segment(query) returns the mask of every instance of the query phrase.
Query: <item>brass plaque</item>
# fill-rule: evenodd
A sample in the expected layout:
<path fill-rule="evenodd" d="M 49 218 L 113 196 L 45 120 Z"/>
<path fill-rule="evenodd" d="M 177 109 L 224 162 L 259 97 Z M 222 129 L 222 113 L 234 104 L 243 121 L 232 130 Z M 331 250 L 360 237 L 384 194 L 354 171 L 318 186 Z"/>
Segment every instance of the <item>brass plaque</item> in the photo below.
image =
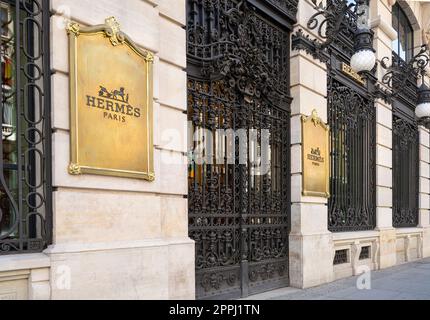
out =
<path fill-rule="evenodd" d="M 363 86 L 367 85 L 366 84 L 366 80 L 352 69 L 351 66 L 348 65 L 342 62 L 342 72 L 353 80 L 362 85 Z"/>
<path fill-rule="evenodd" d="M 154 58 L 151 53 L 141 49 L 125 34 L 121 31 L 114 17 L 106 19 L 105 24 L 91 27 L 83 27 L 75 23 L 70 23 L 67 28 L 70 46 L 71 139 L 71 162 L 68 173 L 75 175 L 84 174 L 95 174 L 145 179 L 151 181 L 155 180 L 153 157 L 153 105 L 152 66 Z"/>
<path fill-rule="evenodd" d="M 329 191 L 329 128 L 318 116 L 315 109 L 310 117 L 302 116 L 302 143 L 303 175 L 303 196 L 310 196 L 323 197 L 327 198 L 330 196 Z"/>

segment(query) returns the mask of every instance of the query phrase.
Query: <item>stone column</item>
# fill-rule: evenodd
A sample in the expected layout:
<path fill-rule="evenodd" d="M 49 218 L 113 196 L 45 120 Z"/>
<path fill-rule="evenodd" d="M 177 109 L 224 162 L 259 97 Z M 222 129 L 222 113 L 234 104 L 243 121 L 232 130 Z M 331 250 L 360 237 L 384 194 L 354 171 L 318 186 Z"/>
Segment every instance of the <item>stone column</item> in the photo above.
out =
<path fill-rule="evenodd" d="M 293 98 L 291 123 L 292 153 L 292 197 L 290 247 L 290 270 L 291 286 L 299 288 L 305 288 L 319 285 L 333 280 L 333 242 L 332 235 L 328 230 L 328 222 L 327 199 L 314 197 L 306 197 L 302 195 L 302 150 L 301 119 L 302 115 L 310 116 L 314 108 L 323 121 L 327 122 L 327 74 L 326 65 L 314 59 L 303 51 L 293 51 L 291 58 L 291 89 Z M 309 18 L 314 12 L 312 3 L 307 1 L 299 1 L 298 22 L 294 30 L 304 29 Z"/>
<path fill-rule="evenodd" d="M 422 251 L 421 253 L 423 258 L 430 257 L 430 207 L 429 203 L 430 199 L 430 181 L 429 177 L 430 169 L 430 143 L 429 130 L 421 128 L 420 133 L 420 159 L 421 163 L 420 168 L 420 215 L 419 219 L 420 227 L 423 228 Z M 423 44 L 428 44 L 430 47 L 430 4 L 426 3 L 427 4 L 422 3 L 422 15 L 423 21 L 421 22 L 423 29 Z M 427 75 L 426 80 L 427 86 L 430 86 L 430 64 L 427 68 Z"/>
<path fill-rule="evenodd" d="M 428 130 L 420 126 L 420 177 L 419 212 L 419 227 L 423 228 L 423 236 L 421 250 L 422 251 L 418 254 L 422 257 L 430 257 L 430 149 L 430 145 L 429 130 Z"/>
<path fill-rule="evenodd" d="M 29 278 L 29 288 L 28 292 L 29 296 L 29 300 L 51 300 L 50 272 L 49 267 L 44 269 L 37 269 L 31 270 Z"/>
<path fill-rule="evenodd" d="M 392 123 L 393 119 L 392 106 L 380 99 L 375 101 L 377 129 L 376 142 L 377 146 L 376 159 L 376 166 L 377 174 L 376 185 L 377 213 L 376 220 L 377 224 L 376 229 L 380 232 L 379 245 L 380 245 L 379 264 L 380 268 L 386 268 L 396 264 L 396 232 L 393 227 L 392 220 L 393 195 L 392 190 L 393 160 L 392 153 Z M 381 61 L 385 56 L 391 59 L 392 53 L 392 41 L 398 36 L 391 25 L 391 6 L 385 1 L 370 1 L 371 27 L 375 34 L 374 41 L 374 46 L 378 64 L 378 79 L 381 80 L 384 74 L 384 70 L 380 66 Z"/>
<path fill-rule="evenodd" d="M 125 1 L 109 0 L 52 0 L 53 12 L 51 42 L 52 69 L 56 72 L 52 80 L 53 105 L 52 116 L 53 129 L 54 243 L 46 252 L 51 257 L 51 293 L 53 299 L 194 299 L 195 282 L 194 243 L 188 238 L 187 196 L 187 164 L 186 114 L 187 102 L 186 67 L 185 0 L 129 0 Z M 154 156 L 156 180 L 152 182 L 134 179 L 88 175 L 74 176 L 68 174 L 67 169 L 70 157 L 69 92 L 68 86 L 69 78 L 68 44 L 63 15 L 64 11 L 70 14 L 69 18 L 83 25 L 93 25 L 103 23 L 108 16 L 115 16 L 121 25 L 121 30 L 128 34 L 137 44 L 155 54 L 154 71 Z"/>

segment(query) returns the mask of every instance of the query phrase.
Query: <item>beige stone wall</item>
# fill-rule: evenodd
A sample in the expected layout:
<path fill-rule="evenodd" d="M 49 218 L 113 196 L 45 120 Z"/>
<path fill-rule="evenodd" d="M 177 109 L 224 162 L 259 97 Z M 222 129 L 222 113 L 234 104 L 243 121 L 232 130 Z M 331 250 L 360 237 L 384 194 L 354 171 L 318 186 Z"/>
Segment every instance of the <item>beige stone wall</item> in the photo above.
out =
<path fill-rule="evenodd" d="M 392 208 L 393 204 L 392 181 L 393 168 L 392 153 L 393 148 L 392 143 L 392 106 L 381 99 L 375 101 L 377 129 L 376 141 L 377 145 L 376 162 L 377 178 L 376 182 L 377 186 L 376 190 L 377 194 L 377 224 L 379 247 L 378 266 L 381 268 L 386 268 L 396 264 L 396 245 L 395 230 L 392 225 Z M 391 8 L 386 1 L 371 1 L 371 22 L 372 30 L 375 32 L 374 43 L 378 65 L 384 57 L 391 57 L 392 47 L 392 41 L 398 36 L 392 26 L 392 21 Z M 383 69 L 378 67 L 378 76 L 381 80 L 384 74 Z"/>
<path fill-rule="evenodd" d="M 363 267 L 367 267 L 367 270 L 378 270 L 379 268 L 380 245 L 379 232 L 375 231 L 364 232 L 354 233 L 353 237 L 351 237 L 351 233 L 334 233 L 333 237 L 335 245 L 333 250 L 348 250 L 349 255 L 347 263 L 334 266 L 334 279 L 339 279 L 360 274 L 364 271 Z M 370 257 L 366 259 L 360 259 L 360 255 L 362 247 L 370 247 Z"/>
<path fill-rule="evenodd" d="M 186 138 L 186 116 L 183 112 L 186 108 L 186 73 L 185 30 L 185 0 L 128 0 L 124 1 L 108 0 L 91 1 L 51 0 L 53 9 L 51 42 L 52 46 L 52 67 L 55 72 L 52 81 L 53 105 L 52 111 L 53 138 L 54 234 L 54 244 L 46 252 L 51 258 L 52 299 L 149 299 L 194 298 L 194 243 L 188 239 L 187 202 L 183 195 L 187 195 Z M 68 86 L 69 78 L 68 45 L 64 22 L 66 17 L 85 25 L 101 24 L 108 16 L 115 16 L 121 25 L 121 29 L 142 47 L 155 53 L 154 74 L 154 121 L 155 165 L 156 181 L 151 183 L 142 180 L 87 175 L 73 176 L 66 172 L 70 157 L 69 92 Z M 65 268 L 70 274 L 70 286 L 62 287 L 55 284 L 65 275 L 56 271 Z M 172 142 L 171 129 L 175 129 L 181 136 Z"/>
<path fill-rule="evenodd" d="M 292 176 L 291 181 L 292 192 L 291 197 L 292 202 L 291 215 L 290 252 L 290 274 L 291 286 L 299 288 L 305 288 L 319 285 L 333 280 L 333 243 L 332 234 L 328 231 L 327 210 L 327 200 L 322 198 L 302 196 L 302 154 L 301 115 L 309 116 L 315 109 L 324 122 L 327 122 L 327 72 L 326 65 L 314 59 L 303 51 L 293 50 L 291 54 L 291 94 L 293 98 L 291 109 L 291 148 L 292 165 L 291 172 Z M 311 1 L 299 1 L 299 8 L 297 16 L 298 22 L 294 27 L 294 32 L 300 29 L 306 30 L 306 24 L 313 12 L 313 5 Z"/>
<path fill-rule="evenodd" d="M 25 300 L 29 299 L 34 300 L 46 300 L 51 298 L 50 273 L 50 260 L 45 254 L 30 254 L 26 255 L 20 255 L 0 257 L 0 300 Z"/>

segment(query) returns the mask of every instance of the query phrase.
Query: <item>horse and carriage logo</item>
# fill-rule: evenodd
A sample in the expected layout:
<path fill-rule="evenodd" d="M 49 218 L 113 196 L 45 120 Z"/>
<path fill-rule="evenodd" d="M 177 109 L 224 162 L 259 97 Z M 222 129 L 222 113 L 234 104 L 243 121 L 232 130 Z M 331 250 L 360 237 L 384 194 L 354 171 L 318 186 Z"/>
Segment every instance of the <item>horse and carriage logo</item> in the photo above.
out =
<path fill-rule="evenodd" d="M 122 87 L 118 90 L 114 90 L 110 91 L 105 88 L 104 86 L 100 86 L 99 95 L 101 97 L 115 100 L 121 102 L 123 102 L 128 104 L 129 100 L 129 94 L 125 94 L 125 89 L 126 88 Z"/>

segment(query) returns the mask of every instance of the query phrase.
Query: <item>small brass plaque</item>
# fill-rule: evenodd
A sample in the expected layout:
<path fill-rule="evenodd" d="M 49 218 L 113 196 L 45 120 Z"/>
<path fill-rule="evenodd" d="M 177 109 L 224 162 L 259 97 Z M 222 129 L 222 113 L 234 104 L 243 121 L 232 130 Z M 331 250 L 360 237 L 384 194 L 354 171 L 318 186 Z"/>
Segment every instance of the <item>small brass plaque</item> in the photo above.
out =
<path fill-rule="evenodd" d="M 367 85 L 366 84 L 366 81 L 364 80 L 362 76 L 361 76 L 352 69 L 351 66 L 347 65 L 347 64 L 342 62 L 342 72 L 353 80 L 362 85 L 363 86 Z"/>
<path fill-rule="evenodd" d="M 310 117 L 302 116 L 302 143 L 303 175 L 303 196 L 310 196 L 323 197 L 327 198 L 330 196 L 329 191 L 329 128 L 318 116 L 315 109 Z"/>
<path fill-rule="evenodd" d="M 128 36 L 121 31 L 114 17 L 106 19 L 105 24 L 91 27 L 83 27 L 75 23 L 70 23 L 67 28 L 70 48 L 71 138 L 71 162 L 68 173 L 75 175 L 84 174 L 95 174 L 145 179 L 151 181 L 155 180 L 153 157 L 153 141 L 152 80 L 153 76 L 152 67 L 154 58 L 152 54 L 139 48 Z"/>

